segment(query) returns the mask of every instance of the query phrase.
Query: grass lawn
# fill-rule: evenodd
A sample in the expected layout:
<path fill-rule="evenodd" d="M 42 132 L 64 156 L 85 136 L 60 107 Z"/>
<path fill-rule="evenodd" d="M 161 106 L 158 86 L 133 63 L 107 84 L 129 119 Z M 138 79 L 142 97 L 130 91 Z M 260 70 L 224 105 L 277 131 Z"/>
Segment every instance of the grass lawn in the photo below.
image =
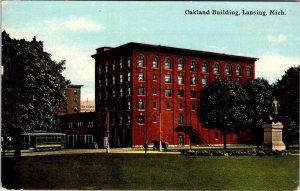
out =
<path fill-rule="evenodd" d="M 172 190 L 176 189 L 185 190 L 264 190 L 295 190 L 299 184 L 299 156 L 243 156 L 235 157 L 231 156 L 227 157 L 223 156 L 190 156 L 153 154 L 149 155 L 137 154 L 82 154 L 80 155 L 60 155 L 46 156 L 24 157 L 19 161 L 15 161 L 11 158 L 2 158 L 2 186 L 11 189 L 112 189 L 116 190 L 125 189 L 139 189 Z"/>

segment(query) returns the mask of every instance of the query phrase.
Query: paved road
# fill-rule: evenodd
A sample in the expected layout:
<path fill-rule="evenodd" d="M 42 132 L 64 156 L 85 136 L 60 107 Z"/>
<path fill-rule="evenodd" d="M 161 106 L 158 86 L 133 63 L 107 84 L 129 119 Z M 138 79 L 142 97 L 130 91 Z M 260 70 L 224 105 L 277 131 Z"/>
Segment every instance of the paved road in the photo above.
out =
<path fill-rule="evenodd" d="M 106 149 L 65 149 L 67 150 L 48 151 L 32 152 L 34 151 L 24 151 L 22 152 L 22 156 L 31 156 L 50 155 L 71 154 L 78 154 L 97 153 L 105 153 L 107 152 Z M 130 154 L 134 153 L 135 154 L 144 154 L 146 153 L 142 150 L 134 150 L 130 148 L 125 148 L 127 149 L 110 149 L 110 152 L 108 153 L 119 153 Z M 157 151 L 149 150 L 148 149 L 147 154 L 180 154 L 180 152 L 161 152 Z"/>

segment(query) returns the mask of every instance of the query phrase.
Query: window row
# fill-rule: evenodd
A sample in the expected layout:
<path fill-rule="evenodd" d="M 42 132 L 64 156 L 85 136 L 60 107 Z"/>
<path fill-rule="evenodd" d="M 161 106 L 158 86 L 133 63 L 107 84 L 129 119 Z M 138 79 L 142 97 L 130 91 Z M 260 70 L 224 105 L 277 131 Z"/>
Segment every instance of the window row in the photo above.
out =
<path fill-rule="evenodd" d="M 137 107 L 139 110 L 143 110 L 145 109 L 145 105 L 144 101 L 140 100 L 137 102 Z M 153 109 L 157 109 L 157 102 L 153 102 L 152 107 Z M 179 103 L 179 109 L 182 110 L 183 108 L 183 104 L 181 103 Z M 192 104 L 191 106 L 191 110 L 195 110 L 195 104 Z M 169 103 L 167 103 L 166 106 L 167 109 L 170 109 L 171 107 Z"/>
<path fill-rule="evenodd" d="M 184 123 L 184 115 L 181 113 L 179 113 L 178 116 L 178 125 L 183 125 Z M 141 116 L 138 116 L 137 121 L 138 124 L 144 124 L 145 122 L 145 117 L 143 115 L 139 115 Z M 154 115 L 153 118 L 153 122 L 157 122 L 157 119 L 158 117 Z"/>
<path fill-rule="evenodd" d="M 129 82 L 131 81 L 131 73 L 127 73 L 127 74 L 126 78 L 125 75 L 121 74 L 120 74 L 117 79 L 116 76 L 112 76 L 111 78 L 111 82 L 113 85 L 119 83 L 123 83 L 124 81 Z M 108 86 L 109 84 L 110 79 L 107 76 L 105 79 L 104 77 L 105 85 Z M 103 82 L 102 81 L 104 80 L 100 79 L 99 78 L 98 83 L 100 88 Z"/>
<path fill-rule="evenodd" d="M 120 58 L 118 63 L 118 65 L 116 60 L 113 60 L 111 64 L 109 61 L 106 61 L 104 67 L 104 69 L 103 69 L 101 64 L 98 68 L 99 75 L 100 74 L 104 72 L 109 72 L 109 69 L 111 65 L 111 70 L 113 71 L 117 69 L 117 67 L 120 69 L 127 67 L 130 68 L 131 64 L 131 59 L 129 56 L 127 59 L 127 66 L 126 64 L 126 59 L 125 62 L 124 62 L 123 58 Z"/>
<path fill-rule="evenodd" d="M 109 91 L 101 92 L 103 93 L 99 92 L 99 99 L 107 99 L 110 97 L 108 96 L 117 97 L 121 97 L 126 95 L 127 96 L 131 96 L 131 89 L 132 88 L 128 87 L 126 93 L 125 90 L 122 88 L 120 88 L 120 89 L 116 91 L 117 90 L 112 90 L 110 95 L 109 96 Z"/>
<path fill-rule="evenodd" d="M 77 122 L 68 122 L 68 128 L 71 129 L 76 128 L 74 127 L 79 128 L 83 128 L 84 126 L 85 123 L 87 128 L 92 128 L 94 127 L 94 123 L 93 121 L 81 122 L 83 121 L 79 121 Z"/>
<path fill-rule="evenodd" d="M 168 57 L 166 57 L 164 61 L 164 68 L 167 69 L 171 69 L 172 67 L 171 63 L 171 59 Z M 177 70 L 185 70 L 185 65 L 184 60 L 180 58 L 178 61 Z M 220 64 L 217 62 L 216 61 L 213 65 L 213 73 L 216 74 L 220 74 Z M 145 59 L 143 55 L 139 55 L 138 60 L 138 66 L 140 67 L 144 67 L 145 65 Z M 224 70 L 224 74 L 227 75 L 231 75 L 231 68 L 229 64 L 225 64 Z M 202 72 L 204 73 L 208 73 L 209 68 L 209 64 L 206 62 L 205 61 L 202 65 Z M 241 66 L 236 64 L 235 73 L 237 76 L 241 76 L 242 74 Z M 152 68 L 158 68 L 158 57 L 153 57 L 152 62 Z M 195 61 L 191 61 L 190 66 L 190 71 L 196 71 L 197 69 L 197 64 Z M 252 67 L 248 66 L 246 68 L 246 76 L 249 77 L 251 76 L 251 68 Z"/>
<path fill-rule="evenodd" d="M 171 97 L 172 95 L 172 90 L 170 88 L 166 88 L 164 91 L 164 95 L 167 97 Z M 145 88 L 143 87 L 138 87 L 138 95 L 145 95 Z M 177 96 L 180 97 L 184 97 L 184 90 L 177 90 Z M 190 98 L 196 98 L 196 92 L 195 90 L 191 90 L 190 93 Z M 157 94 L 157 89 L 155 88 L 153 88 L 153 94 Z"/>

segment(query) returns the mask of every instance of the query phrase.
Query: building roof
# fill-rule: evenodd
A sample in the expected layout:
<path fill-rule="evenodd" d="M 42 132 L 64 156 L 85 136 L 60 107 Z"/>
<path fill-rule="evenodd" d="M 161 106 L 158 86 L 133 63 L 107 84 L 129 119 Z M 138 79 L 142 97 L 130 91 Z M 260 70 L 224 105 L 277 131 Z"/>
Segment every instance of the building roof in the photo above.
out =
<path fill-rule="evenodd" d="M 96 59 L 97 54 L 102 52 L 120 51 L 118 50 L 130 49 L 149 50 L 162 52 L 176 54 L 183 54 L 191 56 L 198 56 L 200 55 L 206 57 L 222 57 L 246 60 L 253 61 L 257 61 L 258 59 L 259 58 L 244 56 L 232 55 L 228 54 L 211 52 L 198 50 L 194 50 L 181 48 L 172 47 L 159 45 L 143 44 L 144 43 L 129 42 L 131 43 L 124 44 L 115 48 L 107 47 L 101 47 L 96 49 L 97 53 L 91 56 Z"/>

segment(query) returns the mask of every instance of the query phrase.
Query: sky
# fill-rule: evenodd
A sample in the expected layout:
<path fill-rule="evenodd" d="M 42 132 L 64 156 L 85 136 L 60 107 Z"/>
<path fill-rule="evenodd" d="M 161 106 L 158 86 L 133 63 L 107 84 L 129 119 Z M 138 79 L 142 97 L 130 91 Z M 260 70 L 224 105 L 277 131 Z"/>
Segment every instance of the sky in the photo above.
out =
<path fill-rule="evenodd" d="M 90 56 L 95 53 L 95 49 L 104 46 L 116 47 L 129 42 L 136 42 L 190 49 L 254 57 L 259 58 L 255 67 L 255 76 L 266 79 L 272 84 L 283 75 L 285 70 L 292 66 L 300 65 L 300 2 L 285 3 L 273 2 L 182 2 L 175 1 L 171 2 L 154 1 L 132 2 L 80 1 L 2 1 L 2 29 L 9 33 L 12 38 L 31 40 L 34 36 L 44 43 L 44 50 L 52 55 L 54 61 L 66 60 L 66 69 L 62 74 L 74 84 L 82 85 L 81 100 L 94 100 L 94 88 L 95 84 L 94 67 L 94 59 Z M 214 10 L 218 11 L 239 12 L 239 16 L 222 14 L 218 15 L 213 14 Z M 266 11 L 267 16 L 258 15 L 242 15 L 243 10 L 258 13 Z M 194 10 L 211 13 L 206 15 L 185 14 Z M 271 10 L 275 10 L 279 13 L 286 13 L 283 15 L 270 15 Z"/>

